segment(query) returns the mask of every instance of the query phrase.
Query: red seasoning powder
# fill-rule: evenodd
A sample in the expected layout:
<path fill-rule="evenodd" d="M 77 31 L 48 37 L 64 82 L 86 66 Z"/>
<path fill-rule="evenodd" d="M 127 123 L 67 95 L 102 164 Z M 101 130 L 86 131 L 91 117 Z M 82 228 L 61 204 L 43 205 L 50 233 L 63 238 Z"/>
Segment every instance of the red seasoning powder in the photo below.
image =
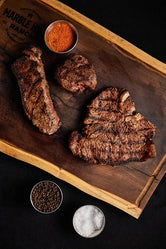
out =
<path fill-rule="evenodd" d="M 69 24 L 68 24 L 64 22 L 56 22 L 53 27 L 48 34 L 47 39 L 48 46 L 53 50 L 57 52 L 64 52 L 70 49 L 73 45 L 75 41 L 75 33 Z"/>

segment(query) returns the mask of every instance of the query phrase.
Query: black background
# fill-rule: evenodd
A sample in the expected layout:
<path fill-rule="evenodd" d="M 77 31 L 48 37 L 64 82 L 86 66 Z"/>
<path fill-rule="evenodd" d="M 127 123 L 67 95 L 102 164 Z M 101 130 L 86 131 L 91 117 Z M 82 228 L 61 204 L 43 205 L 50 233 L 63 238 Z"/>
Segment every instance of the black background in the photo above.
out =
<path fill-rule="evenodd" d="M 104 249 L 134 248 L 151 249 L 165 248 L 166 238 L 166 177 L 164 177 L 138 220 L 110 205 L 94 198 L 82 192 L 70 185 L 48 174 L 37 168 L 0 153 L 0 249 L 62 249 L 83 249 L 87 248 Z M 104 0 L 100 1 L 90 0 L 77 0 L 68 1 L 63 0 L 63 2 L 124 38 L 159 60 L 166 62 L 166 13 L 164 1 L 157 1 L 149 3 L 147 1 L 142 4 L 138 2 Z M 64 200 L 62 206 L 55 214 L 45 215 L 40 214 L 32 208 L 29 200 L 29 196 L 31 189 L 35 183 L 45 179 L 49 179 L 54 181 L 60 185 L 64 194 Z M 94 204 L 102 209 L 106 217 L 106 225 L 102 234 L 95 238 L 87 239 L 80 237 L 74 230 L 72 226 L 72 216 L 77 208 L 86 204 Z"/>

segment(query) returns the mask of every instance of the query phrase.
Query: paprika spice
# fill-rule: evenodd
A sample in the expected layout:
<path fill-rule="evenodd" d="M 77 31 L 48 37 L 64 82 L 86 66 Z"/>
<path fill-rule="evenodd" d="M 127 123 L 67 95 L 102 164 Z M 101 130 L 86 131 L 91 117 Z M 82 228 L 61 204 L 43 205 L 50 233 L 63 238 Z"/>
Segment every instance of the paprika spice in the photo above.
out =
<path fill-rule="evenodd" d="M 46 42 L 49 48 L 54 51 L 57 52 L 63 52 L 67 51 L 71 48 L 72 48 L 76 41 L 76 34 L 72 27 L 68 22 L 64 21 L 60 21 L 52 23 L 50 28 L 50 30 L 48 26 L 48 32 L 46 35 Z"/>

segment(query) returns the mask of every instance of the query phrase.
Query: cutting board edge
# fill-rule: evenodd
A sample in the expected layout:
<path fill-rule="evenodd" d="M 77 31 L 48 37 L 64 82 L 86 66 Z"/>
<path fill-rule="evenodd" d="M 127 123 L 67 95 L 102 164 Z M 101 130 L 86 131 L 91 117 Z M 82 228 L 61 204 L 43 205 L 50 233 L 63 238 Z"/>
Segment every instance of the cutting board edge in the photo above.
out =
<path fill-rule="evenodd" d="M 160 182 L 160 181 L 164 176 L 166 172 L 166 153 L 162 158 L 160 162 L 159 162 L 157 166 L 154 170 L 152 174 L 146 184 L 141 192 L 135 202 L 136 206 L 138 206 L 139 207 L 145 196 L 150 189 L 151 188 L 152 188 L 154 183 L 158 185 Z M 158 182 L 156 183 L 155 181 L 157 178 Z"/>
<path fill-rule="evenodd" d="M 142 208 L 137 206 L 137 205 L 126 200 L 120 197 L 91 185 L 78 177 L 52 163 L 25 151 L 5 141 L 0 139 L 0 152 L 17 159 L 37 167 L 64 181 L 70 184 L 84 192 L 94 197 L 110 204 L 118 208 L 127 213 L 135 218 L 139 218 L 143 210 Z"/>
<path fill-rule="evenodd" d="M 56 0 L 35 0 L 53 8 L 72 19 L 86 28 L 90 30 L 106 40 L 111 43 L 130 54 L 136 59 L 140 62 L 149 67 L 153 70 L 156 70 L 161 73 L 166 77 L 166 64 L 155 58 L 142 50 L 126 40 L 99 24 L 87 17 L 61 2 Z"/>

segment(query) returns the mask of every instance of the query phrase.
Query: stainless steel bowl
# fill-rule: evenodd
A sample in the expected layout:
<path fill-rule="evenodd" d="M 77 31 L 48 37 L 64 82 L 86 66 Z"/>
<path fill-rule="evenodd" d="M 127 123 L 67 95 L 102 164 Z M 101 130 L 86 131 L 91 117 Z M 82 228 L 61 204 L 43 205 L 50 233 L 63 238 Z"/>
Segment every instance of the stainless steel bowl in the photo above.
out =
<path fill-rule="evenodd" d="M 105 226 L 105 216 L 101 209 L 93 205 L 84 205 L 77 209 L 75 213 L 74 212 L 73 221 L 73 226 L 76 232 L 81 236 L 85 238 L 92 238 L 98 236 L 103 230 Z M 100 227 L 101 228 L 98 228 L 91 233 L 89 234 L 85 234 L 84 231 L 86 229 L 87 232 L 87 222 L 91 223 L 90 222 L 90 218 L 89 217 L 85 219 L 85 218 L 84 214 L 86 213 L 85 210 L 85 208 L 90 208 L 88 207 L 92 208 L 97 211 L 101 215 L 102 219 L 102 223 Z M 78 226 L 78 223 L 77 221 L 81 222 L 82 223 L 79 228 Z M 93 219 L 92 224 L 94 224 L 94 221 Z M 85 229 L 84 228 L 83 226 L 85 226 Z M 80 228 L 81 226 L 81 230 Z M 94 219 L 94 216 L 93 218 Z"/>
<path fill-rule="evenodd" d="M 60 54 L 65 54 L 72 51 L 74 49 L 77 44 L 78 40 L 78 32 L 76 28 L 73 24 L 66 20 L 57 20 L 53 22 L 46 28 L 44 36 L 44 39 L 45 43 L 49 50 L 50 50 L 55 53 Z M 47 37 L 50 32 L 54 26 L 54 25 L 58 23 L 66 23 L 71 27 L 75 34 L 75 40 L 72 47 L 71 46 L 68 50 L 61 52 L 56 51 L 49 47 L 49 45 L 47 41 Z"/>
<path fill-rule="evenodd" d="M 30 201 L 34 209 L 40 213 L 45 214 L 50 214 L 58 210 L 60 207 L 62 203 L 63 199 L 63 193 L 60 187 L 55 182 L 48 180 L 45 180 L 41 181 L 35 184 L 32 189 L 30 193 Z M 34 205 L 32 197 L 33 190 L 41 183 L 42 183 L 45 182 L 49 182 L 55 185 L 55 187 L 56 185 L 59 191 L 61 196 L 61 200 L 57 208 L 56 208 L 52 211 L 48 212 L 44 212 L 40 210 Z"/>

